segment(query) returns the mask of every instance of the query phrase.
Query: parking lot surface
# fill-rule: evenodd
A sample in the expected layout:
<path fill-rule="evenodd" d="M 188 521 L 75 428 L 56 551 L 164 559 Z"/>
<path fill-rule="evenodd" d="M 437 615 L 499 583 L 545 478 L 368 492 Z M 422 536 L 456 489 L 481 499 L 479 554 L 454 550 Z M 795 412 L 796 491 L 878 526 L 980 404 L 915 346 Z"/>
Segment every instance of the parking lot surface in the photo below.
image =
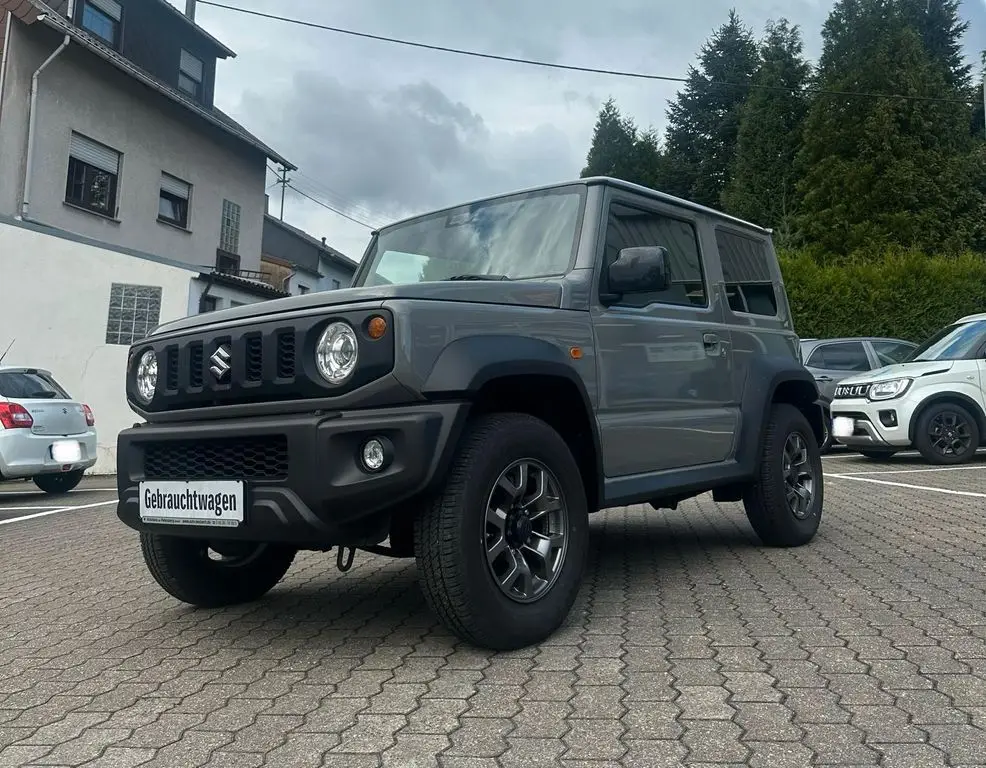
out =
<path fill-rule="evenodd" d="M 337 573 L 334 554 L 302 553 L 282 584 L 260 603 L 228 610 L 194 610 L 178 603 L 153 584 L 141 561 L 136 535 L 115 519 L 111 479 L 94 478 L 56 504 L 29 485 L 0 485 L 0 766 L 379 766 L 463 768 L 747 765 L 776 767 L 817 765 L 986 766 L 986 572 L 983 549 L 986 464 L 935 472 L 912 456 L 877 464 L 854 455 L 826 457 L 826 503 L 819 537 L 799 550 L 770 550 L 759 546 L 738 504 L 715 504 L 707 495 L 662 513 L 643 506 L 609 511 L 593 519 L 591 564 L 583 590 L 566 626 L 542 646 L 496 655 L 461 644 L 438 626 L 417 589 L 414 563 L 357 553 L 353 571 Z"/>

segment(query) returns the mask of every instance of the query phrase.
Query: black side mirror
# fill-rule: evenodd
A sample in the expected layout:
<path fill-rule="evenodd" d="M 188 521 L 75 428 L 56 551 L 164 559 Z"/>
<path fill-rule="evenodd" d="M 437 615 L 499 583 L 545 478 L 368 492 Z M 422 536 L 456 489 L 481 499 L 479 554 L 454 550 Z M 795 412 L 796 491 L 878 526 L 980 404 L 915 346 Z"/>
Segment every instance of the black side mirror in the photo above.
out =
<path fill-rule="evenodd" d="M 666 248 L 660 246 L 627 247 L 620 251 L 616 260 L 608 268 L 608 289 L 610 293 L 616 294 L 658 292 L 666 289 L 669 283 L 667 270 L 668 252 Z"/>

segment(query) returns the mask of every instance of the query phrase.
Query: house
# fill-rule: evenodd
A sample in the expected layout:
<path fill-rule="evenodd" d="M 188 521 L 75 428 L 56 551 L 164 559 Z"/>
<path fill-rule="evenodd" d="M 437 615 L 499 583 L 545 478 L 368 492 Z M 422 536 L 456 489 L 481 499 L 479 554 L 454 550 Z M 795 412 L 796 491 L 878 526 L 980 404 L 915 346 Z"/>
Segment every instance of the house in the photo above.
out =
<path fill-rule="evenodd" d="M 337 289 L 350 285 L 358 264 L 338 251 L 327 245 L 324 237 L 320 241 L 303 231 L 269 214 L 264 216 L 261 267 L 270 283 L 280 287 L 292 294 L 300 294 Z"/>
<path fill-rule="evenodd" d="M 206 280 L 199 311 L 286 295 L 283 290 L 265 281 L 261 260 L 266 205 L 265 182 L 269 162 L 293 170 L 295 166 L 214 105 L 217 63 L 236 54 L 194 22 L 195 0 L 187 0 L 185 13 L 162 0 L 0 0 L 0 214 L 142 253 L 190 265 Z"/>

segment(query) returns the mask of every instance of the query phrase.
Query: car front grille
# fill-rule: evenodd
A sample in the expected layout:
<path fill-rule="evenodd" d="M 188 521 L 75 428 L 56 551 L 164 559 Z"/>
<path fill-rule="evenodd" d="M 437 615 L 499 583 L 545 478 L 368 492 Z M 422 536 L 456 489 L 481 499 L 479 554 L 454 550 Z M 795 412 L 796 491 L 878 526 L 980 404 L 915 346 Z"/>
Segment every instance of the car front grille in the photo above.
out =
<path fill-rule="evenodd" d="M 152 442 L 144 445 L 144 476 L 149 480 L 190 480 L 233 479 L 274 480 L 287 478 L 288 469 L 288 445 L 285 435 L 268 435 L 264 436 Z"/>

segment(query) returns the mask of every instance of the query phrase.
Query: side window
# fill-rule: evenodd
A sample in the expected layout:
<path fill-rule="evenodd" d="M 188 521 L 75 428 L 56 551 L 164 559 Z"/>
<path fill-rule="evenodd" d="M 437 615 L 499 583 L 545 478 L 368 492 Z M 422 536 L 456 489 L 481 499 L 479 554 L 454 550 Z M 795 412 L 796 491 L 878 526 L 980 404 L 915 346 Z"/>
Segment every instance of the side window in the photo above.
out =
<path fill-rule="evenodd" d="M 819 346 L 812 354 L 806 363 L 808 367 L 831 370 L 855 372 L 862 372 L 870 370 L 870 365 L 862 342 L 839 342 Z"/>
<path fill-rule="evenodd" d="M 872 343 L 877 356 L 880 362 L 884 365 L 890 365 L 902 362 L 908 358 L 917 346 L 900 342 L 884 341 L 873 341 Z"/>
<path fill-rule="evenodd" d="M 623 248 L 643 246 L 663 246 L 669 253 L 668 267 L 669 283 L 667 290 L 653 293 L 628 294 L 619 301 L 620 306 L 644 307 L 656 303 L 701 307 L 709 306 L 695 227 L 687 221 L 614 203 L 610 208 L 607 227 L 604 262 L 600 283 L 600 292 L 606 293 L 608 268 Z"/>
<path fill-rule="evenodd" d="M 717 229 L 716 236 L 729 306 L 732 311 L 775 317 L 777 313 L 777 301 L 772 280 L 766 244 L 760 240 Z"/>

